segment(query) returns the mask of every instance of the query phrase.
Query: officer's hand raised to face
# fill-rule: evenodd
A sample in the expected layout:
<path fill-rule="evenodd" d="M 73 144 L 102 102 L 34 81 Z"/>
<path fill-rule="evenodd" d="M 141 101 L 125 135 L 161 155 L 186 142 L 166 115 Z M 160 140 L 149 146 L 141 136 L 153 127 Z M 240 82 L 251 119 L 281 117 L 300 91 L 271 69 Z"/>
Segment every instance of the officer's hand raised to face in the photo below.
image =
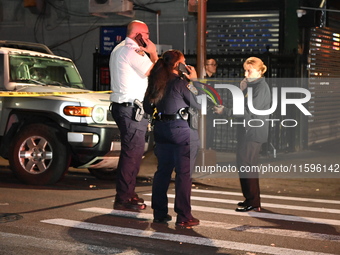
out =
<path fill-rule="evenodd" d="M 189 65 L 186 65 L 186 69 L 188 70 L 189 74 L 183 73 L 189 80 L 196 80 L 197 78 L 197 73 L 194 67 Z"/>

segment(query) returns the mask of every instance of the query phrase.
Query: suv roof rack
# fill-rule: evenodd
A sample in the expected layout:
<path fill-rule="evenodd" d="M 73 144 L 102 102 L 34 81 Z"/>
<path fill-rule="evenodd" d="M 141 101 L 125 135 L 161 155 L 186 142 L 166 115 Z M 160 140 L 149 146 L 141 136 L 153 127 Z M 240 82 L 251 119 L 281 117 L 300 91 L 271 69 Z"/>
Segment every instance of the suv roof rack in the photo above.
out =
<path fill-rule="evenodd" d="M 45 45 L 40 43 L 26 42 L 18 41 L 4 40 L 0 40 L 0 47 L 6 47 L 19 49 L 36 51 L 38 52 L 50 54 L 54 54 L 50 49 L 50 48 Z"/>

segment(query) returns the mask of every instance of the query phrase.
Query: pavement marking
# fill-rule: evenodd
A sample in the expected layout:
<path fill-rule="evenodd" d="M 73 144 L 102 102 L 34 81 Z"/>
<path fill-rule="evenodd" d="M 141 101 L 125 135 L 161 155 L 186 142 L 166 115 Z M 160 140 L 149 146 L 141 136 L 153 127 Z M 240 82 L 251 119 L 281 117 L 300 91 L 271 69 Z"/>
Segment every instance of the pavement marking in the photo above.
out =
<path fill-rule="evenodd" d="M 141 255 L 154 255 L 150 253 L 143 253 L 127 248 L 123 250 L 121 249 L 102 246 L 97 245 L 85 244 L 61 240 L 42 238 L 24 235 L 15 234 L 11 233 L 0 232 L 0 236 L 2 251 L 6 247 L 22 247 L 22 249 L 27 248 L 27 244 L 29 244 L 29 247 L 35 247 L 40 248 L 44 247 L 45 253 L 43 254 L 49 254 L 49 250 L 58 251 L 66 251 L 73 254 L 89 254 L 90 251 L 92 255 L 93 254 L 118 254 Z"/>
<path fill-rule="evenodd" d="M 293 197 L 286 196 L 266 195 L 262 195 L 261 193 L 261 198 L 266 198 L 280 200 L 300 201 L 303 202 L 323 203 L 336 204 L 340 204 L 340 201 L 338 200 L 315 199 L 311 198 L 307 198 Z M 202 193 L 213 194 L 226 195 L 239 196 L 243 197 L 242 193 L 232 192 L 218 191 L 212 190 L 208 190 L 192 189 L 192 192 L 197 192 Z"/>
<path fill-rule="evenodd" d="M 326 234 L 316 233 L 301 231 L 297 231 L 281 229 L 277 229 L 272 227 L 262 227 L 242 225 L 234 224 L 230 224 L 222 222 L 210 221 L 201 220 L 199 227 L 210 227 L 231 230 L 238 231 L 255 233 L 260 234 L 268 234 L 272 235 L 290 237 L 319 240 L 340 242 L 340 235 L 330 235 Z M 80 211 L 101 214 L 103 214 L 121 217 L 126 217 L 141 220 L 153 220 L 153 215 L 146 213 L 132 212 L 95 207 L 88 208 L 80 209 L 78 210 Z M 174 219 L 168 223 L 175 223 Z"/>
<path fill-rule="evenodd" d="M 297 210 L 318 212 L 322 211 L 324 213 L 331 213 L 340 215 L 340 210 L 338 209 L 333 209 L 327 208 L 321 207 L 323 208 L 313 207 L 302 206 L 286 205 L 281 204 L 265 203 L 261 203 L 261 206 L 265 208 L 265 207 L 270 208 L 275 208 L 291 210 Z M 191 196 L 191 200 L 220 203 L 232 204 L 236 205 L 239 201 L 238 200 L 220 199 L 219 198 L 203 197 Z M 175 194 L 168 194 L 168 198 L 175 198 Z M 153 195 L 150 193 L 147 193 L 142 195 L 150 196 Z"/>
<path fill-rule="evenodd" d="M 137 237 L 147 238 L 159 240 L 163 240 L 198 245 L 202 245 L 210 247 L 229 249 L 235 250 L 248 251 L 278 255 L 289 255 L 293 254 L 298 255 L 333 255 L 333 254 L 308 251 L 285 248 L 276 247 L 253 244 L 221 240 L 215 239 L 211 239 L 203 237 L 181 235 L 179 234 L 174 234 L 144 230 L 112 226 L 100 224 L 77 221 L 57 218 L 58 219 L 53 219 L 43 220 L 40 222 L 62 226 L 101 232 Z"/>
<path fill-rule="evenodd" d="M 298 222 L 316 224 L 323 224 L 336 226 L 340 226 L 340 220 L 325 219 L 319 218 L 308 217 L 289 215 L 279 214 L 260 212 L 251 211 L 245 212 L 236 212 L 235 210 L 212 207 L 198 206 L 192 205 L 191 207 L 193 211 L 200 211 L 205 212 L 222 214 L 229 215 L 249 217 L 258 218 L 272 219 L 277 220 L 281 220 L 294 222 Z M 151 206 L 151 202 L 150 201 L 146 201 L 144 202 L 147 206 Z M 170 208 L 174 208 L 174 204 L 169 202 L 168 207 Z"/>

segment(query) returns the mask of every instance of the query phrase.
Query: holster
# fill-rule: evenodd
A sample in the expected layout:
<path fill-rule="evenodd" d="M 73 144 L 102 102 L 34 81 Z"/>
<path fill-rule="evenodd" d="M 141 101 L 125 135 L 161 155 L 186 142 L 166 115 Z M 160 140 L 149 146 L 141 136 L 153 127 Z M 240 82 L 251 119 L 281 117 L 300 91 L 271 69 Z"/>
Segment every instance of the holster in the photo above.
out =
<path fill-rule="evenodd" d="M 134 102 L 135 108 L 135 112 L 134 119 L 139 122 L 144 118 L 144 111 L 142 102 L 141 102 L 137 99 L 135 99 Z"/>
<path fill-rule="evenodd" d="M 192 129 L 198 129 L 199 122 L 198 118 L 199 118 L 198 110 L 192 107 L 186 107 L 188 108 L 183 108 L 179 109 L 178 114 L 180 115 L 183 120 L 187 120 L 189 125 Z"/>
<path fill-rule="evenodd" d="M 197 130 L 199 126 L 199 117 L 198 110 L 192 107 L 189 107 L 188 110 L 189 115 L 189 119 L 188 119 L 190 127 L 193 129 Z"/>

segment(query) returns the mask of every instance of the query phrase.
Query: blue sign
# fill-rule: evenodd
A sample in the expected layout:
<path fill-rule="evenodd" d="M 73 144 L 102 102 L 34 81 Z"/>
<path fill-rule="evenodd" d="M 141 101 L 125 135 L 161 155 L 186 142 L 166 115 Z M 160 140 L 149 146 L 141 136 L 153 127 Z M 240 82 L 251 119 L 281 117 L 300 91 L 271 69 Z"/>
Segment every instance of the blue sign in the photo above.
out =
<path fill-rule="evenodd" d="M 114 47 L 124 40 L 126 36 L 127 28 L 126 26 L 104 26 L 100 28 L 100 54 L 105 55 L 110 55 L 110 54 Z"/>

